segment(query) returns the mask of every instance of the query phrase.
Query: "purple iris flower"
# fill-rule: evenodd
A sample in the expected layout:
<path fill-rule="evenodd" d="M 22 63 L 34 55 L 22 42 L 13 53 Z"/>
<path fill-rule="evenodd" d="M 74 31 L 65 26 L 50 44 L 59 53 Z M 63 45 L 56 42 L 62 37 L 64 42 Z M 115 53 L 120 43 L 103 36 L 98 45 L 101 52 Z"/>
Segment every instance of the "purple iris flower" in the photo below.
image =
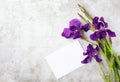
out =
<path fill-rule="evenodd" d="M 104 18 L 102 17 L 101 16 L 100 20 L 106 28 L 107 26 L 108 28 L 108 23 L 104 21 Z"/>
<path fill-rule="evenodd" d="M 101 30 L 97 31 L 90 35 L 90 39 L 94 41 L 99 40 L 97 39 L 102 39 L 107 37 L 107 33 L 109 37 L 116 37 L 116 36 L 115 32 L 110 31 L 112 30 L 106 29 L 105 30 Z"/>
<path fill-rule="evenodd" d="M 96 31 L 92 34 L 90 35 L 90 39 L 94 41 L 99 40 L 97 39 L 102 39 L 107 37 L 107 35 L 111 38 L 112 37 L 116 37 L 116 36 L 115 32 L 114 32 L 109 29 L 107 29 L 108 25 L 109 24 L 105 22 L 103 17 L 102 16 L 99 20 L 99 17 L 96 16 L 96 18 L 95 16 L 92 23 L 95 28 L 96 29 L 99 31 Z"/>
<path fill-rule="evenodd" d="M 80 21 L 78 20 L 80 19 L 72 19 L 69 23 L 69 28 L 64 28 L 63 33 L 62 31 L 62 36 L 66 38 L 71 38 L 72 36 L 73 39 L 82 38 L 83 37 L 81 33 L 83 31 L 87 32 L 90 28 L 89 23 L 88 23 L 84 25 L 82 25 Z"/>
<path fill-rule="evenodd" d="M 82 61 L 81 62 L 81 63 L 86 64 L 92 61 L 92 57 L 93 59 L 94 57 L 97 62 L 101 62 L 103 60 L 101 59 L 100 59 L 98 55 L 99 49 L 98 47 L 94 48 L 93 47 L 90 43 L 87 47 L 86 53 L 85 51 L 83 54 L 83 55 L 88 56 Z"/>
<path fill-rule="evenodd" d="M 97 30 L 95 33 L 94 31 L 94 33 L 90 35 L 90 39 L 94 41 L 98 40 L 99 39 Z"/>
<path fill-rule="evenodd" d="M 95 40 L 106 38 L 107 34 L 105 30 L 101 30 L 97 31 L 90 35 L 90 39 L 94 41 L 97 41 Z"/>
<path fill-rule="evenodd" d="M 66 38 L 69 38 L 73 35 L 73 31 L 72 31 L 68 28 L 64 28 L 64 29 L 61 35 Z"/>
<path fill-rule="evenodd" d="M 75 30 L 79 30 L 81 26 L 81 21 L 80 23 L 79 19 L 73 19 L 69 22 L 69 26 L 70 30 L 75 31 Z"/>
<path fill-rule="evenodd" d="M 99 17 L 94 17 L 93 22 L 92 23 L 95 28 L 96 26 L 97 28 L 98 24 Z"/>
<path fill-rule="evenodd" d="M 79 31 L 76 31 L 73 36 L 73 39 L 82 38 L 82 36 Z"/>
<path fill-rule="evenodd" d="M 100 29 L 104 29 L 108 27 L 108 23 L 104 21 L 104 18 L 102 16 L 99 20 L 99 17 L 96 16 L 96 18 L 95 16 L 92 23 L 96 30 L 97 28 L 99 30 Z"/>
<path fill-rule="evenodd" d="M 90 28 L 89 23 L 86 24 L 81 27 L 82 31 L 83 29 L 86 33 Z"/>

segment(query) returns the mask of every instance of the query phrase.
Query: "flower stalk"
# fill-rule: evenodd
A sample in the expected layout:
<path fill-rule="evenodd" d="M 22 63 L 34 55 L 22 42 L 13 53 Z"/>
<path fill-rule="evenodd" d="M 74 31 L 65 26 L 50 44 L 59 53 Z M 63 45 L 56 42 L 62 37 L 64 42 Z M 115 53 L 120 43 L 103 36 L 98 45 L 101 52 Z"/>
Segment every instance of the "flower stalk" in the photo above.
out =
<path fill-rule="evenodd" d="M 78 5 L 80 9 L 90 21 L 94 20 L 92 18 L 86 10 L 86 9 L 79 4 Z"/>

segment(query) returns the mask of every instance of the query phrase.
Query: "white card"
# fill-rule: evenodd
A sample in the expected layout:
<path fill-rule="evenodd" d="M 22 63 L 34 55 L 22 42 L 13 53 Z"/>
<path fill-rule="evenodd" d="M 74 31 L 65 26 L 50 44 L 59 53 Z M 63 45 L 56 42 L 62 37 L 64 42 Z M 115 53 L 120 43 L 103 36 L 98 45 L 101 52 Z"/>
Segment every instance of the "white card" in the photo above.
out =
<path fill-rule="evenodd" d="M 83 49 L 78 41 L 76 41 L 67 46 L 55 52 L 50 55 L 47 56 L 46 59 L 48 63 L 56 77 L 58 79 L 69 73 L 82 66 L 84 65 L 80 62 L 84 59 L 83 53 Z"/>

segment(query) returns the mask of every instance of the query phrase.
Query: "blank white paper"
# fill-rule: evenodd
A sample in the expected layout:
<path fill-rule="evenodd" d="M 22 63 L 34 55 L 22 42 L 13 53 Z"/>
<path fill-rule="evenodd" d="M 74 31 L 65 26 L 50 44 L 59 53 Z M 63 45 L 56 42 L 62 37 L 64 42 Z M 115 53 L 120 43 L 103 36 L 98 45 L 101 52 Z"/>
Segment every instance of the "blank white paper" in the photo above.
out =
<path fill-rule="evenodd" d="M 84 65 L 80 62 L 84 59 L 83 53 L 83 49 L 78 41 L 76 41 L 67 46 L 51 54 L 46 57 L 46 59 L 49 65 L 56 77 L 58 79 L 69 73 L 78 68 Z"/>

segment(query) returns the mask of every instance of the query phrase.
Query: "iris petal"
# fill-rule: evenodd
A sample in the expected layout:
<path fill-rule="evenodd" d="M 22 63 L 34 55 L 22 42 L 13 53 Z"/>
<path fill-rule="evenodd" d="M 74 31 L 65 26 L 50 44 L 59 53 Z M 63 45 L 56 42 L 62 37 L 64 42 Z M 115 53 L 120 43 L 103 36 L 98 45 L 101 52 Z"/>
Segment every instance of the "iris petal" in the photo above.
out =
<path fill-rule="evenodd" d="M 81 23 L 79 20 L 80 19 L 73 19 L 69 22 L 69 26 L 70 30 L 74 31 L 80 29 Z"/>
<path fill-rule="evenodd" d="M 82 38 L 82 37 L 79 32 L 80 31 L 78 31 L 74 33 L 73 38 L 73 39 Z"/>
<path fill-rule="evenodd" d="M 106 38 L 107 34 L 105 30 L 100 30 L 98 33 L 99 39 L 101 39 Z"/>
<path fill-rule="evenodd" d="M 94 57 L 97 62 L 101 62 L 103 60 L 99 58 L 98 55 L 95 55 Z"/>
<path fill-rule="evenodd" d="M 103 22 L 104 26 L 107 28 L 108 27 L 108 23 L 105 22 L 103 16 L 102 18 L 101 16 L 100 21 Z"/>
<path fill-rule="evenodd" d="M 89 56 L 88 56 L 82 61 L 81 62 L 81 63 L 86 64 L 90 62 L 91 62 L 92 58 Z"/>
<path fill-rule="evenodd" d="M 94 24 L 98 23 L 99 17 L 95 16 L 97 17 L 94 17 L 93 21 L 93 25 Z"/>
<path fill-rule="evenodd" d="M 90 35 L 90 39 L 94 41 L 96 41 L 98 39 L 97 32 L 94 32 L 94 33 Z"/>
<path fill-rule="evenodd" d="M 66 38 L 70 38 L 73 33 L 70 29 L 66 28 L 65 27 L 61 35 Z"/>
<path fill-rule="evenodd" d="M 83 29 L 86 33 L 90 28 L 89 23 L 86 24 L 81 27 L 82 31 Z"/>
<path fill-rule="evenodd" d="M 107 34 L 108 32 L 109 37 L 116 37 L 116 36 L 115 32 L 110 31 L 112 30 L 107 29 Z"/>

